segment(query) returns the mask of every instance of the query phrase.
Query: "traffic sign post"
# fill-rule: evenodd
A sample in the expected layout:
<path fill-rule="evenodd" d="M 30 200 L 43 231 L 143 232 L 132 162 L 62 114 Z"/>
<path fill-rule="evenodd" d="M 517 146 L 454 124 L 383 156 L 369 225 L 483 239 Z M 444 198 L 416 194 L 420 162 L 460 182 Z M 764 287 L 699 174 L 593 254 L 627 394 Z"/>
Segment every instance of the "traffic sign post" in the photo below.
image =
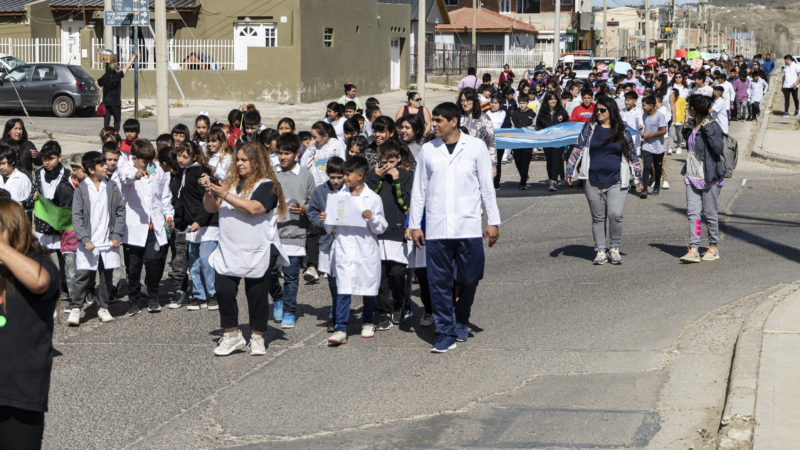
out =
<path fill-rule="evenodd" d="M 131 26 L 135 25 L 144 26 L 148 26 L 150 22 L 150 14 L 149 10 L 143 10 L 137 14 L 133 12 L 104 11 L 104 26 Z"/>

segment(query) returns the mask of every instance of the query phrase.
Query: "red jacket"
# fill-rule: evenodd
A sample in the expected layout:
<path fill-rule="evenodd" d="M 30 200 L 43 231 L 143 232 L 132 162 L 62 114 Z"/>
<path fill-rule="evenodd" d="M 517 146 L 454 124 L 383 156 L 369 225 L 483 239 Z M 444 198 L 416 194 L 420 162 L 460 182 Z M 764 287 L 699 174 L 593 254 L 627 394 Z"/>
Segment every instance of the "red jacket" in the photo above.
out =
<path fill-rule="evenodd" d="M 508 75 L 503 71 L 500 75 L 498 83 L 498 85 L 501 84 L 508 79 L 514 79 L 515 75 L 513 71 L 509 70 Z"/>
<path fill-rule="evenodd" d="M 570 119 L 571 122 L 578 122 L 585 123 L 589 121 L 593 115 L 595 104 L 593 103 L 587 108 L 582 103 L 573 110 Z"/>

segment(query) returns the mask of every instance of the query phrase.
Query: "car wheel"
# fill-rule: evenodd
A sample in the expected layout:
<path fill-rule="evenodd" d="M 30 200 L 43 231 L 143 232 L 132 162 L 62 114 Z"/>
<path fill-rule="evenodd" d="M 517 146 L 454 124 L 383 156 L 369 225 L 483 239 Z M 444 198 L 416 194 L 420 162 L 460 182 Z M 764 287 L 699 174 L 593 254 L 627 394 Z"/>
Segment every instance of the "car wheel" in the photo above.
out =
<path fill-rule="evenodd" d="M 75 110 L 75 105 L 73 100 L 71 97 L 64 95 L 58 97 L 54 100 L 52 109 L 54 114 L 58 117 L 68 117 L 72 116 Z"/>

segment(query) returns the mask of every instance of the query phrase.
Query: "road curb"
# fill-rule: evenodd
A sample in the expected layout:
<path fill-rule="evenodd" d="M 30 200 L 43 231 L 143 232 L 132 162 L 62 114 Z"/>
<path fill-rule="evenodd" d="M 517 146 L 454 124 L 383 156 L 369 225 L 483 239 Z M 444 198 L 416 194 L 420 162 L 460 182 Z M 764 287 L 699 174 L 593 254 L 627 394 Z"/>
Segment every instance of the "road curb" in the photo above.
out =
<path fill-rule="evenodd" d="M 768 124 L 772 116 L 772 106 L 774 102 L 774 97 L 777 90 L 778 83 L 774 83 L 770 86 L 769 101 L 769 113 L 764 114 L 754 145 L 751 147 L 750 156 L 772 162 L 793 166 L 800 165 L 800 159 L 777 155 L 768 151 L 764 150 L 763 146 Z"/>
<path fill-rule="evenodd" d="M 763 302 L 747 318 L 740 329 L 734 347 L 727 392 L 719 430 L 719 448 L 739 448 L 743 446 L 749 446 L 752 442 L 756 418 L 755 413 L 758 382 L 759 363 L 761 355 L 764 325 L 774 309 L 800 287 L 797 283 L 793 283 L 766 297 Z"/>

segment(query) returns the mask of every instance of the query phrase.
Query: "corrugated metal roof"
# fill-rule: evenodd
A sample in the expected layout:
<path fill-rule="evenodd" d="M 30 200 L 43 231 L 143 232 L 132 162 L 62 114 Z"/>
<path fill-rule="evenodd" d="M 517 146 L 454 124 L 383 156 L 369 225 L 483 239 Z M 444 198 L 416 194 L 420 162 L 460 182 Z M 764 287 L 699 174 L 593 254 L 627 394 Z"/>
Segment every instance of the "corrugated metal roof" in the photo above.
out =
<path fill-rule="evenodd" d="M 32 2 L 37 0 L 2 0 L 0 3 L 0 13 L 9 13 L 18 12 L 23 13 L 25 10 L 24 5 Z"/>
<path fill-rule="evenodd" d="M 79 9 L 83 7 L 91 9 L 102 9 L 104 4 L 104 0 L 51 0 L 49 5 L 53 8 L 74 8 Z M 194 0 L 166 0 L 167 9 L 194 9 L 199 6 L 198 2 Z M 155 0 L 149 0 L 149 4 L 150 10 L 154 8 Z M 3 0 L 4 3 L 9 0 Z"/>

